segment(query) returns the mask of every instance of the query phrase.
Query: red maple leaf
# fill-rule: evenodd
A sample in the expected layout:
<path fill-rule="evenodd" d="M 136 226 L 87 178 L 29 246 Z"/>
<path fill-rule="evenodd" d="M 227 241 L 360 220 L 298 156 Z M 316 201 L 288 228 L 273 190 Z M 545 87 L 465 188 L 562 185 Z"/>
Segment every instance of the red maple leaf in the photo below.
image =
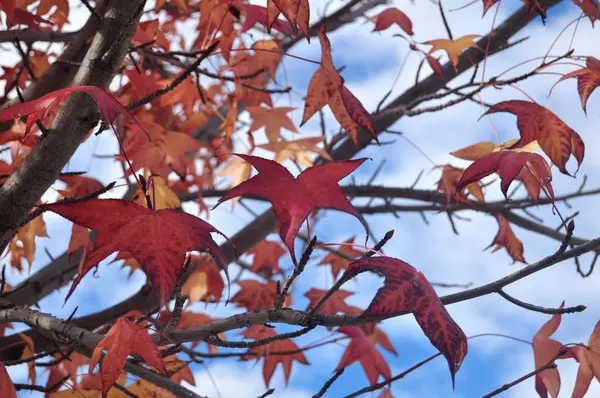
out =
<path fill-rule="evenodd" d="M 72 352 L 68 357 L 68 360 L 64 360 L 64 357 L 60 354 L 54 354 L 54 358 L 61 361 L 50 367 L 50 372 L 46 383 L 46 387 L 54 385 L 64 378 L 68 376 L 76 389 L 78 385 L 78 375 L 77 371 L 79 367 L 89 364 L 90 359 L 76 352 Z"/>
<path fill-rule="evenodd" d="M 281 12 L 290 23 L 295 35 L 297 32 L 297 27 L 298 25 L 310 42 L 309 25 L 310 15 L 309 0 L 269 0 L 270 2 L 267 8 L 268 12 L 269 30 L 276 20 Z M 275 7 L 271 6 L 272 3 Z"/>
<path fill-rule="evenodd" d="M 7 398 L 17 398 L 16 389 L 5 367 L 4 363 L 0 362 L 0 396 Z"/>
<path fill-rule="evenodd" d="M 376 316 L 388 316 L 412 312 L 419 325 L 432 344 L 441 352 L 448 361 L 453 383 L 455 374 L 459 369 L 468 350 L 466 337 L 461 329 L 447 312 L 434 289 L 423 274 L 410 265 L 398 259 L 387 257 L 373 257 L 356 260 L 350 264 L 342 278 L 350 278 L 366 271 L 374 272 L 384 276 L 384 284 L 378 291 L 370 304 L 361 317 Z"/>
<path fill-rule="evenodd" d="M 48 204 L 42 206 L 78 224 L 97 232 L 98 236 L 93 248 L 89 253 L 70 289 L 65 301 L 69 298 L 83 277 L 104 258 L 116 251 L 127 251 L 137 260 L 157 291 L 163 303 L 169 300 L 176 282 L 180 275 L 186 252 L 196 250 L 207 250 L 227 276 L 226 260 L 219 246 L 215 243 L 210 234 L 214 232 L 226 236 L 211 225 L 196 217 L 175 209 L 152 210 L 124 200 L 108 199 L 94 199 L 81 202 Z"/>
<path fill-rule="evenodd" d="M 414 34 L 412 28 L 412 23 L 410 19 L 400 10 L 394 7 L 390 7 L 377 15 L 371 18 L 369 18 L 375 22 L 374 32 L 385 30 L 389 28 L 392 24 L 396 24 L 404 31 L 408 34 L 412 36 Z"/>
<path fill-rule="evenodd" d="M 245 355 L 240 358 L 243 360 L 258 360 L 264 356 L 263 375 L 265 383 L 268 387 L 276 367 L 280 362 L 283 367 L 286 384 L 288 383 L 294 360 L 305 365 L 309 365 L 303 353 L 299 351 L 299 347 L 289 338 L 284 340 L 277 340 L 262 346 L 250 348 Z M 241 333 L 245 338 L 260 340 L 278 335 L 274 330 L 263 325 L 253 325 Z M 270 354 L 278 352 L 294 352 L 289 354 Z"/>
<path fill-rule="evenodd" d="M 232 297 L 230 301 L 237 304 L 237 306 L 246 308 L 249 311 L 251 311 L 263 308 L 272 308 L 275 303 L 277 291 L 277 286 L 275 282 L 262 283 L 258 281 L 249 279 L 237 282 L 241 289 Z"/>
<path fill-rule="evenodd" d="M 352 260 L 343 257 L 334 252 L 327 254 L 318 265 L 330 265 L 333 278 L 337 278 L 338 273 L 342 270 L 345 270 Z M 338 250 L 340 252 L 353 259 L 358 257 L 364 254 L 364 252 L 355 249 L 354 247 L 346 245 L 341 245 Z M 356 237 L 352 237 L 347 240 L 343 243 L 353 243 L 355 238 Z"/>
<path fill-rule="evenodd" d="M 267 8 L 261 6 L 250 4 L 243 4 L 242 7 L 244 8 L 246 16 L 244 23 L 241 29 L 241 32 L 245 32 L 251 29 L 257 23 L 259 23 L 270 29 L 273 28 L 282 33 L 288 36 L 291 36 L 295 30 L 290 23 L 279 19 L 274 19 L 272 23 L 269 24 L 268 13 Z"/>
<path fill-rule="evenodd" d="M 396 356 L 399 354 L 397 352 L 386 333 L 375 323 L 365 323 L 359 326 L 365 333 L 370 340 L 379 345 Z M 362 314 L 363 310 L 362 309 L 356 308 L 357 312 Z"/>
<path fill-rule="evenodd" d="M 337 369 L 345 368 L 357 361 L 359 361 L 370 383 L 375 384 L 380 374 L 386 379 L 391 378 L 391 371 L 386 361 L 382 355 L 377 349 L 374 342 L 368 339 L 362 329 L 356 326 L 343 326 L 337 330 L 351 337 L 351 340 L 340 360 Z"/>
<path fill-rule="evenodd" d="M 273 206 L 280 236 L 287 247 L 295 264 L 294 241 L 295 237 L 302 224 L 314 209 L 319 208 L 335 209 L 351 214 L 361 221 L 367 231 L 366 222 L 362 216 L 353 206 L 343 193 L 338 184 L 340 180 L 348 175 L 367 159 L 331 162 L 321 165 L 307 168 L 296 178 L 283 166 L 271 160 L 247 155 L 235 154 L 249 163 L 258 171 L 257 175 L 231 189 L 227 194 L 220 198 L 215 207 L 228 200 L 240 196 L 252 196 L 268 200 Z"/>
<path fill-rule="evenodd" d="M 513 100 L 495 104 L 485 114 L 504 112 L 512 113 L 517 116 L 517 124 L 521 138 L 512 148 L 519 148 L 537 140 L 542 149 L 562 173 L 569 175 L 566 169 L 566 164 L 572 153 L 580 166 L 584 157 L 585 147 L 580 135 L 568 126 L 551 111 L 536 103 L 519 100 Z"/>
<path fill-rule="evenodd" d="M 353 292 L 342 290 L 338 290 L 330 296 L 320 308 L 319 312 L 330 315 L 334 315 L 340 312 L 348 314 L 351 314 L 356 312 L 354 308 L 349 306 L 344 300 L 353 294 Z M 310 301 L 307 310 L 314 306 L 318 300 L 319 300 L 326 294 L 327 290 L 312 288 L 304 296 Z"/>
<path fill-rule="evenodd" d="M 187 296 L 190 304 L 200 301 L 210 302 L 211 300 L 220 301 L 225 284 L 221 275 L 219 267 L 211 257 L 207 256 L 192 256 L 192 263 L 196 263 L 196 267 L 193 272 L 189 275 L 182 287 L 181 291 L 183 295 Z"/>
<path fill-rule="evenodd" d="M 102 397 L 106 398 L 109 390 L 116 381 L 123 370 L 128 355 L 134 352 L 138 354 L 150 365 L 165 375 L 168 375 L 159 351 L 143 326 L 137 325 L 125 318 L 119 318 L 106 335 L 98 344 L 94 350 L 91 359 L 89 367 L 89 373 L 91 374 L 99 360 L 103 350 L 107 348 L 107 353 L 102 362 L 101 370 L 102 372 Z"/>
<path fill-rule="evenodd" d="M 35 121 L 46 116 L 52 106 L 62 101 L 74 93 L 79 92 L 83 92 L 93 97 L 102 112 L 105 123 L 112 125 L 119 114 L 126 116 L 133 120 L 143 132 L 144 131 L 142 127 L 132 114 L 117 100 L 108 92 L 101 88 L 93 86 L 75 86 L 54 91 L 34 100 L 14 105 L 0 113 L 0 122 L 10 121 L 28 115 L 26 130 L 26 136 Z"/>
<path fill-rule="evenodd" d="M 279 271 L 279 265 L 278 267 L 279 259 L 286 253 L 279 243 L 271 241 L 264 240 L 247 252 L 248 255 L 254 255 L 253 263 L 251 271 L 258 273 L 264 273 L 269 279 L 273 273 Z"/>
<path fill-rule="evenodd" d="M 447 203 L 450 204 L 454 199 L 457 203 L 466 202 L 467 200 L 467 191 L 481 202 L 485 202 L 483 191 L 481 185 L 478 181 L 473 182 L 459 189 L 457 189 L 458 184 L 465 170 L 449 165 L 445 165 L 443 166 L 437 166 L 442 168 L 442 175 L 438 183 L 438 191 L 444 192 Z"/>
<path fill-rule="evenodd" d="M 464 172 L 457 185 L 457 190 L 461 190 L 470 184 L 480 180 L 496 172 L 499 174 L 501 181 L 501 189 L 505 197 L 507 197 L 508 190 L 512 182 L 519 176 L 522 171 L 530 173 L 539 181 L 546 191 L 550 199 L 554 201 L 554 192 L 551 183 L 552 177 L 550 167 L 540 155 L 534 153 L 506 150 L 491 153 L 480 158 L 471 164 Z"/>
<path fill-rule="evenodd" d="M 600 61 L 592 56 L 588 56 L 586 59 L 586 67 L 566 74 L 559 79 L 555 84 L 555 85 L 569 78 L 577 78 L 578 90 L 580 97 L 583 110 L 587 113 L 586 109 L 587 101 L 592 93 L 600 84 Z"/>

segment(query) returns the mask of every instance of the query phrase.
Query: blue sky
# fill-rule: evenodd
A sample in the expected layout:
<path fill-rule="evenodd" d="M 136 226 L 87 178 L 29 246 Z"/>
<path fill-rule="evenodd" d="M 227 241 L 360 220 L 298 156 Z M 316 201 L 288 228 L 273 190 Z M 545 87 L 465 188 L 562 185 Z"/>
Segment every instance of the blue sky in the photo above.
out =
<path fill-rule="evenodd" d="M 453 235 L 445 214 L 428 214 L 429 225 L 425 225 L 418 214 L 407 214 L 398 219 L 391 216 L 369 216 L 369 220 L 377 238 L 392 228 L 397 232 L 384 251 L 413 265 L 434 282 L 485 284 L 518 269 L 503 250 L 493 254 L 483 250 L 495 238 L 497 223 L 492 217 L 465 211 L 471 221 L 457 223 L 460 236 Z M 469 353 L 456 378 L 456 390 L 453 394 L 447 363 L 440 357 L 392 385 L 394 397 L 478 397 L 534 369 L 532 350 L 528 345 L 496 337 L 485 337 L 470 342 Z M 371 33 L 373 23 L 361 21 L 331 35 L 334 64 L 347 66 L 343 73 L 347 85 L 369 110 L 374 110 L 382 95 L 391 88 L 400 64 L 409 55 L 403 74 L 393 89 L 392 99 L 412 84 L 419 59 L 408 54 L 406 42 L 392 36 L 400 30 L 395 27 L 381 33 Z M 506 291 L 522 300 L 554 308 L 564 299 L 567 305 L 587 304 L 586 312 L 565 316 L 555 338 L 563 343 L 586 342 L 600 315 L 597 287 L 600 279 L 597 272 L 582 281 L 572 262 L 562 263 L 510 286 Z M 394 126 L 438 164 L 468 165 L 448 153 L 479 141 L 495 141 L 489 118 L 477 119 L 485 111 L 477 104 L 466 102 L 438 113 L 403 119 Z M 557 195 L 572 192 L 587 174 L 587 188 L 600 186 L 599 161 L 594 155 L 600 144 L 596 129 L 600 95 L 590 97 L 587 118 L 581 109 L 574 79 L 560 84 L 548 98 L 549 89 L 559 76 L 545 74 L 518 85 L 582 135 L 588 152 L 577 180 L 554 173 L 554 184 Z M 448 310 L 468 336 L 483 333 L 501 333 L 529 340 L 550 316 L 525 311 L 495 295 L 449 306 Z M 115 264 L 101 266 L 97 280 L 88 274 L 64 308 L 65 288 L 40 302 L 41 309 L 65 318 L 78 305 L 78 316 L 91 313 L 125 299 L 144 283 L 144 275 L 138 272 L 128 281 L 126 273 Z M 421 170 L 425 171 L 418 188 L 434 190 L 439 174 L 429 161 L 403 139 L 388 135 L 383 140 L 397 140 L 393 145 L 367 148 L 359 155 L 373 157 L 354 174 L 358 183 L 365 182 L 383 158 L 386 163 L 376 183 L 400 187 L 410 186 Z M 262 378 L 262 363 L 215 360 L 195 367 L 197 393 L 214 397 L 258 396 L 266 391 Z M 559 32 L 580 13 L 569 1 L 564 6 L 549 10 L 546 27 L 537 20 L 516 37 L 530 36 L 527 41 L 488 60 L 485 76 L 492 76 L 524 60 L 544 55 Z M 308 352 L 307 357 L 312 366 L 295 365 L 287 388 L 281 370 L 277 370 L 270 385 L 276 389 L 275 397 L 309 397 L 317 391 L 338 365 L 345 343 Z M 383 321 L 382 326 L 398 349 L 398 358 L 384 351 L 394 375 L 436 352 L 413 319 L 412 315 Z M 114 154 L 118 149 L 109 131 L 86 142 L 66 169 L 73 171 L 83 170 L 107 183 L 119 177 L 121 168 L 107 160 L 91 158 L 89 154 Z M 447 37 L 435 5 L 427 1 L 398 0 L 393 2 L 413 20 L 416 41 Z M 285 65 L 289 82 L 280 71 L 280 81 L 295 87 L 291 95 L 282 95 L 275 105 L 299 107 L 292 115 L 299 124 L 304 94 L 314 66 L 287 57 Z M 455 38 L 467 34 L 484 34 L 491 28 L 495 7 L 482 19 L 480 2 L 464 9 L 446 13 Z M 349 215 L 329 211 L 326 218 L 314 230 L 322 240 L 341 242 L 356 234 L 359 242 L 365 234 L 359 223 Z M 44 246 L 55 256 L 65 251 L 71 224 L 55 215 L 45 215 L 50 239 L 39 239 L 34 272 L 47 263 Z M 315 266 L 325 253 L 318 253 L 297 282 L 294 308 L 305 309 L 308 301 L 302 295 L 312 287 L 326 288 L 331 281 L 329 268 Z M 576 235 L 587 238 L 598 237 L 596 197 L 572 201 L 573 209 L 558 205 L 565 216 L 578 209 L 581 213 L 576 219 Z M 241 207 L 222 206 L 211 212 L 209 221 L 230 236 L 253 217 Z M 531 263 L 555 251 L 559 243 L 513 226 L 514 230 L 525 246 L 525 258 Z M 363 275 L 343 287 L 355 293 L 347 302 L 365 308 L 382 282 L 377 276 Z M 354 363 L 332 387 L 327 396 L 339 397 L 369 384 L 360 366 Z M 575 54 L 599 56 L 595 32 L 587 19 L 581 21 L 574 42 Z M 500 113 L 491 118 L 502 140 L 519 137 L 514 116 Z M 559 362 L 563 385 L 561 396 L 570 396 L 578 368 L 573 360 Z M 485 91 L 481 96 L 488 104 L 511 99 L 526 99 L 518 90 L 508 88 Z M 321 57 L 318 40 L 293 47 L 291 53 L 317 60 Z M 533 378 L 503 394 L 510 398 L 535 396 Z M 226 316 L 238 311 L 232 307 L 195 305 L 192 309 L 216 316 Z M 534 209 L 534 213 L 552 226 L 559 225 L 559 220 L 547 206 Z M 501 2 L 497 25 L 520 4 L 518 0 Z M 296 339 L 300 346 L 330 334 L 325 328 Z M 559 55 L 567 51 L 572 30 L 568 30 L 550 54 Z M 301 129 L 303 136 L 320 134 L 317 116 Z M 502 198 L 497 182 L 486 189 L 487 200 Z M 10 371 L 15 381 L 24 381 L 27 369 L 13 366 Z M 445 10 L 456 9 L 467 2 L 462 0 L 445 0 Z M 330 133 L 336 133 L 339 127 L 328 111 L 327 118 Z M 600 396 L 599 382 L 593 381 L 589 396 Z M 574 69 L 569 66 L 551 69 L 563 73 Z M 322 3 L 311 1 L 314 16 Z M 514 75 L 527 71 L 527 67 L 510 72 Z M 248 201 L 258 211 L 265 206 Z M 581 264 L 589 264 L 590 256 L 583 256 Z M 440 289 L 439 294 L 453 293 L 452 289 Z M 122 193 L 116 190 L 109 193 L 116 198 Z M 25 276 L 10 275 L 15 282 Z M 194 205 L 185 206 L 191 212 L 197 211 Z M 237 339 L 236 333 L 229 333 L 228 338 Z M 463 75 L 454 85 L 469 78 Z M 277 327 L 281 333 L 291 328 Z M 288 259 L 281 266 L 290 267 Z"/>

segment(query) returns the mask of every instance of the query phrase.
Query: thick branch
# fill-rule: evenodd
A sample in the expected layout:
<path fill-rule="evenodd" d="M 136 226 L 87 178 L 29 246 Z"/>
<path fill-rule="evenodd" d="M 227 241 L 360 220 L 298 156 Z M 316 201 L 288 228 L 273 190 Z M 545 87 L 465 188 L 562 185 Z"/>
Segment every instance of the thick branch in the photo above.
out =
<path fill-rule="evenodd" d="M 104 336 L 99 335 L 65 322 L 48 314 L 28 309 L 20 308 L 0 310 L 0 322 L 4 323 L 9 322 L 21 322 L 35 328 L 49 339 L 55 339 L 57 335 L 71 343 L 76 351 L 88 357 L 91 357 L 92 351 Z M 163 388 L 179 397 L 194 398 L 200 398 L 198 395 L 182 386 L 159 374 L 134 363 L 127 362 L 124 368 L 125 371 L 144 379 L 158 386 Z"/>
<path fill-rule="evenodd" d="M 72 156 L 93 125 L 89 122 L 97 111 L 96 103 L 87 95 L 78 92 L 65 100 L 54 122 L 50 133 L 42 137 L 22 164 L 0 188 L 0 251 L 3 251 L 15 232 L 15 228 L 50 186 L 54 183 L 62 169 Z M 90 85 L 107 88 L 118 70 L 138 23 L 145 0 L 115 1 L 110 2 L 104 15 L 102 27 L 96 35 L 73 80 L 73 85 Z"/>

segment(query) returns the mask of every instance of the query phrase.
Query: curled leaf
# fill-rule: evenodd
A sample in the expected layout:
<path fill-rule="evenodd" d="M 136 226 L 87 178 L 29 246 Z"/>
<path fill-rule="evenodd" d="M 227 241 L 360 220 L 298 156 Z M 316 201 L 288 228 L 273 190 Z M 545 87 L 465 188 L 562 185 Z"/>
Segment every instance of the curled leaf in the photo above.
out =
<path fill-rule="evenodd" d="M 446 310 L 435 290 L 423 274 L 410 265 L 398 259 L 383 256 L 377 257 L 362 258 L 351 263 L 342 278 L 350 278 L 363 272 L 370 271 L 384 276 L 384 284 L 378 291 L 370 304 L 361 317 L 367 317 L 371 316 L 384 317 L 412 312 L 419 325 L 432 344 L 443 354 L 448 363 L 453 383 L 455 374 L 459 369 L 467 353 L 468 349 L 466 336 Z"/>

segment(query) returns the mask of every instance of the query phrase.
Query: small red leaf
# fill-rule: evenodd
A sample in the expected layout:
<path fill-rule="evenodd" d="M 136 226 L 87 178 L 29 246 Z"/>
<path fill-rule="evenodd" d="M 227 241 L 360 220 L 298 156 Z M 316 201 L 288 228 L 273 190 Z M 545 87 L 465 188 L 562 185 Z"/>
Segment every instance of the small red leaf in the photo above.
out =
<path fill-rule="evenodd" d="M 275 282 L 269 281 L 271 282 L 262 283 L 255 280 L 250 279 L 237 282 L 241 289 L 231 298 L 231 302 L 236 304 L 238 307 L 242 307 L 249 311 L 265 308 L 272 308 L 276 300 L 277 290 L 277 286 Z"/>
<path fill-rule="evenodd" d="M 338 329 L 338 332 L 343 333 L 351 337 L 351 341 L 339 362 L 337 369 L 343 369 L 358 361 L 360 362 L 371 384 L 375 384 L 380 374 L 386 379 L 391 378 L 391 372 L 389 367 L 383 356 L 377 349 L 374 342 L 368 339 L 363 330 L 355 326 L 345 326 Z"/>
<path fill-rule="evenodd" d="M 6 398 L 17 398 L 16 389 L 5 367 L 4 363 L 0 362 L 0 396 Z"/>
<path fill-rule="evenodd" d="M 269 29 L 273 28 L 282 33 L 290 37 L 294 32 L 294 28 L 290 24 L 290 23 L 283 20 L 275 19 L 270 25 L 268 21 L 267 8 L 251 4 L 242 4 L 246 14 L 246 17 L 244 23 L 241 29 L 241 32 L 245 32 L 251 29 L 258 22 Z"/>
<path fill-rule="evenodd" d="M 150 365 L 165 375 L 168 375 L 161 356 L 157 347 L 149 336 L 145 327 L 137 325 L 125 318 L 119 318 L 106 335 L 98 344 L 93 352 L 89 368 L 89 373 L 91 374 L 99 360 L 102 353 L 103 349 L 107 348 L 107 353 L 102 362 L 102 397 L 106 398 L 109 390 L 116 381 L 123 370 L 128 355 L 135 351 L 138 354 Z"/>
<path fill-rule="evenodd" d="M 542 326 L 533 339 L 533 346 L 535 365 L 536 369 L 544 366 L 554 357 L 555 357 L 563 345 L 559 342 L 550 338 L 556 331 L 561 323 L 562 314 L 555 314 L 551 319 Z M 560 390 L 560 376 L 557 368 L 551 368 L 535 374 L 535 386 L 538 393 L 542 398 L 547 397 L 548 392 L 552 398 L 557 398 Z M 564 308 L 564 300 L 560 307 Z"/>
<path fill-rule="evenodd" d="M 299 347 L 291 339 L 277 340 L 262 346 L 250 348 L 247 352 L 247 355 L 241 357 L 242 360 L 257 360 L 264 356 L 263 375 L 265 383 L 268 386 L 275 370 L 278 364 L 282 364 L 286 383 L 288 382 L 291 374 L 292 366 L 295 361 L 305 365 L 310 365 L 303 353 L 299 351 Z M 241 334 L 246 338 L 260 340 L 277 336 L 277 334 L 274 330 L 263 325 L 253 325 Z M 271 355 L 271 353 L 279 353 L 282 352 L 292 352 L 285 355 L 277 354 Z"/>
<path fill-rule="evenodd" d="M 466 336 L 448 313 L 439 298 L 435 290 L 427 280 L 423 274 L 410 265 L 398 259 L 387 257 L 371 257 L 357 260 L 350 264 L 342 278 L 349 278 L 367 271 L 374 272 L 384 276 L 384 284 L 377 292 L 371 303 L 361 317 L 377 316 L 384 317 L 412 312 L 423 331 L 430 341 L 447 359 L 451 374 L 453 383 L 455 374 L 459 369 L 467 353 L 468 349 Z"/>
<path fill-rule="evenodd" d="M 521 241 L 517 238 L 505 217 L 500 214 L 495 214 L 499 225 L 499 229 L 491 244 L 485 249 L 495 246 L 492 252 L 499 250 L 504 247 L 513 260 L 513 264 L 517 261 L 524 263 L 526 262 L 523 256 L 524 249 Z"/>
<path fill-rule="evenodd" d="M 257 273 L 263 273 L 270 278 L 274 272 L 278 272 L 279 268 L 278 264 L 280 259 L 286 252 L 279 243 L 271 241 L 264 240 L 246 253 L 249 255 L 254 255 L 253 263 L 251 271 Z"/>
<path fill-rule="evenodd" d="M 322 24 L 318 30 L 318 34 L 322 50 L 321 65 L 313 75 L 309 84 L 301 125 L 308 121 L 318 110 L 328 104 L 336 119 L 356 144 L 358 140 L 359 128 L 364 128 L 377 142 L 378 139 L 374 125 L 370 115 L 355 96 L 344 86 L 344 80 L 340 75 L 334 65 L 331 54 L 331 46 L 326 34 L 326 25 Z"/>
<path fill-rule="evenodd" d="M 108 92 L 101 88 L 93 86 L 75 86 L 54 91 L 34 100 L 14 105 L 0 113 L 0 122 L 10 121 L 29 114 L 27 122 L 28 127 L 26 133 L 27 134 L 31 126 L 37 119 L 45 117 L 52 106 L 76 92 L 83 92 L 93 97 L 101 111 L 103 115 L 104 122 L 112 125 L 119 114 L 126 116 L 134 121 L 143 132 L 144 130 L 135 117 L 117 100 Z"/>

